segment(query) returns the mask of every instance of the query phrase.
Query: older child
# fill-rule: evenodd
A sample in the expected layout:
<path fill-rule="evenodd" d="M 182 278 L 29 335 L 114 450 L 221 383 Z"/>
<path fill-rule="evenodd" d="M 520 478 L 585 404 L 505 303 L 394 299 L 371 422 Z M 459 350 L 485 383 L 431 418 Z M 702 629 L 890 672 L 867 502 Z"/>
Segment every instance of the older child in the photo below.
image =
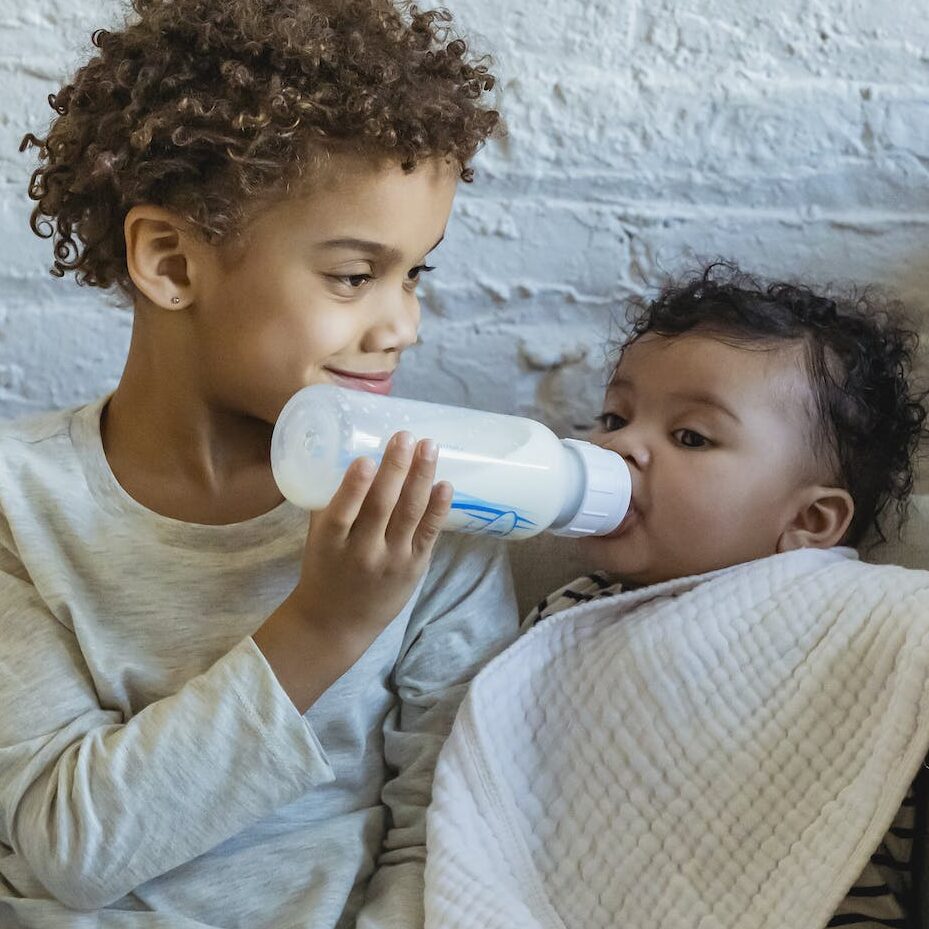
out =
<path fill-rule="evenodd" d="M 116 391 L 87 405 L 7 425 L 0 434 L 0 926 L 12 927 L 308 927 L 416 927 L 422 924 L 424 821 L 435 758 L 469 678 L 516 635 L 516 619 L 506 565 L 496 547 L 457 536 L 435 542 L 450 490 L 433 484 L 435 447 L 400 434 L 376 475 L 370 462 L 358 462 L 330 506 L 312 518 L 281 500 L 269 467 L 272 424 L 287 398 L 304 385 L 329 382 L 382 393 L 418 329 L 417 283 L 444 233 L 458 179 L 471 180 L 470 158 L 499 122 L 483 100 L 494 79 L 448 31 L 449 16 L 383 0 L 135 0 L 133 18 L 119 30 L 94 33 L 96 53 L 50 101 L 57 114 L 45 138 L 28 137 L 43 159 L 32 180 L 33 229 L 55 239 L 55 274 L 74 272 L 82 284 L 119 288 L 135 307 L 130 353 Z"/>
<path fill-rule="evenodd" d="M 864 299 L 837 301 L 788 283 L 765 286 L 718 264 L 692 280 L 668 287 L 638 315 L 610 379 L 593 441 L 625 457 L 633 478 L 633 509 L 613 534 L 577 543 L 597 572 L 549 596 L 526 620 L 532 631 L 477 677 L 440 759 L 428 832 L 427 925 L 437 927 L 700 927 L 821 929 L 824 925 L 909 925 L 915 914 L 912 879 L 914 820 L 912 783 L 929 748 L 929 573 L 860 563 L 854 550 L 910 492 L 926 408 L 909 381 L 914 341 L 885 307 Z"/>

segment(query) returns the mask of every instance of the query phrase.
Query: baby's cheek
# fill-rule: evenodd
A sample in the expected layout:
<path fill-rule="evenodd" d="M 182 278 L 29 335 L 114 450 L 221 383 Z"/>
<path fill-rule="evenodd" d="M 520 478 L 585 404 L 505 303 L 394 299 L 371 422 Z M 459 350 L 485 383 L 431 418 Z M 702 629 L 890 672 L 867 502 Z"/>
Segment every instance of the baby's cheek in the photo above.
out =
<path fill-rule="evenodd" d="M 618 539 L 610 539 L 599 537 L 590 537 L 579 539 L 577 543 L 577 551 L 593 570 L 601 570 L 618 574 L 640 571 L 648 560 L 648 545 L 640 534 L 630 533 Z"/>

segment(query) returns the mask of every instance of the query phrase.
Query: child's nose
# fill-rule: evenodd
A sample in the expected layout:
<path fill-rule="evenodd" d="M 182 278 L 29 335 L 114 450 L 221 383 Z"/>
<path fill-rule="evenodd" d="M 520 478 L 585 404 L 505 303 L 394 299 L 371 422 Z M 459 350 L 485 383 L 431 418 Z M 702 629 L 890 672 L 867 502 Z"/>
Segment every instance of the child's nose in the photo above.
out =
<path fill-rule="evenodd" d="M 415 295 L 405 294 L 399 297 L 391 298 L 380 304 L 378 315 L 366 331 L 362 346 L 363 350 L 371 352 L 400 352 L 417 342 L 420 317 L 419 302 Z"/>

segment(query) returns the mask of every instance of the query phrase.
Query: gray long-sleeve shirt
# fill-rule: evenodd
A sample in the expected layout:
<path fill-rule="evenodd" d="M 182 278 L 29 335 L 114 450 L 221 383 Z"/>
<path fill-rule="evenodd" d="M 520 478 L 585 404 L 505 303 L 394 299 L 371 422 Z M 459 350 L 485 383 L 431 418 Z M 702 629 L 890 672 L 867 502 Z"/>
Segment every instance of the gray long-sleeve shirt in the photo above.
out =
<path fill-rule="evenodd" d="M 37 417 L 0 427 L 0 927 L 35 929 L 280 929 L 346 927 L 421 927 L 425 813 L 436 756 L 467 683 L 477 670 L 516 636 L 517 622 L 509 575 L 499 546 L 461 536 L 444 535 L 416 595 L 359 660 L 301 717 L 250 636 L 296 584 L 307 525 L 307 515 L 286 503 L 257 518 L 229 526 L 194 525 L 163 517 L 142 507 L 119 486 L 106 461 L 98 428 L 103 399 L 81 409 Z"/>

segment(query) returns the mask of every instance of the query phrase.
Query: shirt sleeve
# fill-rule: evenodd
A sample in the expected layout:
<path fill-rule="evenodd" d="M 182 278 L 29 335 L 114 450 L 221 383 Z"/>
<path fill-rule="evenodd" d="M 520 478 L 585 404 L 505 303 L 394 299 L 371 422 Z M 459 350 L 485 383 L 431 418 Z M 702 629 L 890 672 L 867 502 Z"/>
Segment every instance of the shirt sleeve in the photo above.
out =
<path fill-rule="evenodd" d="M 20 854 L 52 896 L 73 909 L 94 910 L 115 902 L 137 886 L 205 852 L 272 811 L 333 777 L 330 765 L 312 729 L 290 701 L 252 639 L 247 637 L 201 675 L 191 679 L 176 694 L 152 703 L 128 720 L 118 711 L 101 706 L 77 637 L 41 600 L 19 561 L 0 545 L 0 841 Z"/>
<path fill-rule="evenodd" d="M 442 538 L 414 609 L 393 677 L 399 701 L 385 724 L 385 754 L 388 767 L 395 773 L 384 786 L 382 797 L 388 811 L 389 823 L 381 854 L 357 922 L 357 929 L 422 929 L 424 922 L 424 870 L 426 851 L 426 810 L 431 798 L 433 775 L 438 753 L 451 728 L 454 716 L 472 678 L 486 663 L 515 640 L 518 629 L 518 613 L 505 551 L 500 542 L 449 533 Z"/>

